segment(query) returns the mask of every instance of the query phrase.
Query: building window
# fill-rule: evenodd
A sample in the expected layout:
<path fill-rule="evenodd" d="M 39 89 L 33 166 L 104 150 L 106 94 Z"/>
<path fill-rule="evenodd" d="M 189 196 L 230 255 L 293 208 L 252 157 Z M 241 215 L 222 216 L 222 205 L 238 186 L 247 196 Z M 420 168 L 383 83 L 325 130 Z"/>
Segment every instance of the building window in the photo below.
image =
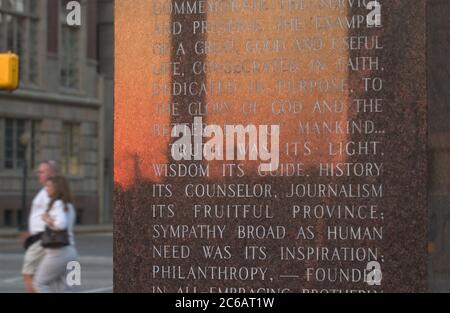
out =
<path fill-rule="evenodd" d="M 14 210 L 8 210 L 8 209 L 3 211 L 3 223 L 5 224 L 1 226 L 11 227 L 15 226 L 16 222 L 14 219 Z"/>
<path fill-rule="evenodd" d="M 69 1 L 64 0 L 61 2 L 60 13 L 61 30 L 60 43 L 60 79 L 62 87 L 68 89 L 75 90 L 79 90 L 80 78 L 79 80 L 80 72 L 79 70 L 80 66 L 80 27 L 74 26 L 69 26 L 67 23 L 67 16 L 68 12 L 66 8 Z"/>
<path fill-rule="evenodd" d="M 38 9 L 38 5 L 42 1 L 30 0 L 0 0 L 0 51 L 10 51 L 18 54 L 20 58 L 20 70 L 19 74 L 21 83 L 27 85 L 38 85 L 39 76 L 38 69 L 38 26 L 39 22 Z"/>
<path fill-rule="evenodd" d="M 64 175 L 77 176 L 79 173 L 79 162 L 80 140 L 80 125 L 76 123 L 63 123 L 62 136 L 62 141 L 61 145 L 62 149 L 61 166 L 62 171 Z"/>
<path fill-rule="evenodd" d="M 34 169 L 39 152 L 38 148 L 39 146 L 38 138 L 37 134 L 39 125 L 38 121 L 21 119 L 12 119 L 6 118 L 0 124 L 3 129 L 3 145 L 2 166 L 3 168 L 12 170 L 21 168 L 26 159 L 29 168 Z"/>

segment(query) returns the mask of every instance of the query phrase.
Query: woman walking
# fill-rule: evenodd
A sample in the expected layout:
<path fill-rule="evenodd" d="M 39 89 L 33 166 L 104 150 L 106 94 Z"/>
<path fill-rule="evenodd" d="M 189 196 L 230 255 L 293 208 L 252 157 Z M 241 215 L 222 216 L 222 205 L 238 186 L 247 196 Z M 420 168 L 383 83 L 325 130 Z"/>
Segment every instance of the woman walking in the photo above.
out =
<path fill-rule="evenodd" d="M 64 177 L 58 176 L 47 179 L 46 187 L 50 200 L 47 211 L 42 215 L 42 219 L 46 224 L 46 229 L 43 235 L 42 244 L 45 249 L 45 255 L 37 270 L 33 283 L 36 291 L 40 293 L 48 293 L 55 292 L 59 293 L 66 292 L 68 288 L 66 281 L 66 272 L 68 263 L 76 260 L 77 256 L 73 232 L 74 228 L 76 214 L 72 203 L 72 199 L 68 183 Z"/>

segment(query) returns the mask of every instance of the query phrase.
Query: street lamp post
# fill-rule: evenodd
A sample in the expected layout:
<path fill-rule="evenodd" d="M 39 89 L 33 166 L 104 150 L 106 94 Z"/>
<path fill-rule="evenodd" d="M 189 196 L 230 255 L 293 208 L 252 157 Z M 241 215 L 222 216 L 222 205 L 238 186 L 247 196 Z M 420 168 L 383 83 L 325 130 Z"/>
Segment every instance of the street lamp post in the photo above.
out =
<path fill-rule="evenodd" d="M 24 147 L 25 151 L 23 159 L 21 160 L 22 164 L 22 188 L 21 207 L 21 211 L 19 225 L 19 231 L 26 231 L 28 227 L 27 222 L 28 209 L 27 208 L 27 179 L 28 173 L 27 154 L 28 146 L 30 139 L 28 134 L 24 133 L 20 138 L 20 144 Z"/>

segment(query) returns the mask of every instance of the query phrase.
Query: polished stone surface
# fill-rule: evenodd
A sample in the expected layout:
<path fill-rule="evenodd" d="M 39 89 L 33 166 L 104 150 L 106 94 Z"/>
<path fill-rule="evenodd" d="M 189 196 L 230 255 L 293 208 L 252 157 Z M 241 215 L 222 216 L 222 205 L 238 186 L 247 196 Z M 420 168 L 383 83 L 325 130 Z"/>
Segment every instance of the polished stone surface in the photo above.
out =
<path fill-rule="evenodd" d="M 303 159 L 309 176 L 295 177 L 257 177 L 251 164 L 242 162 L 250 174 L 242 178 L 221 177 L 216 173 L 221 164 L 212 164 L 212 175 L 208 178 L 157 178 L 151 172 L 152 163 L 187 164 L 171 160 L 168 138 L 149 135 L 149 129 L 156 123 L 190 123 L 193 119 L 186 106 L 181 106 L 176 116 L 152 114 L 151 103 L 168 101 L 181 103 L 241 100 L 253 95 L 247 91 L 225 96 L 216 94 L 177 96 L 150 93 L 153 82 L 182 83 L 230 79 L 225 74 L 185 75 L 162 75 L 155 78 L 150 69 L 163 62 L 180 62 L 187 74 L 194 63 L 226 58 L 238 60 L 252 53 L 218 55 L 176 54 L 176 48 L 182 43 L 192 52 L 194 42 L 205 40 L 206 34 L 188 32 L 175 36 L 151 37 L 152 17 L 147 11 L 150 1 L 138 1 L 134 6 L 118 1 L 116 9 L 116 86 L 115 201 L 114 224 L 115 234 L 114 279 L 116 292 L 174 292 L 178 290 L 204 292 L 237 291 L 232 289 L 301 292 L 305 289 L 349 292 L 353 290 L 395 292 L 426 291 L 426 120 L 425 47 L 425 1 L 417 1 L 413 7 L 409 2 L 393 0 L 383 3 L 383 28 L 351 29 L 348 34 L 338 30 L 331 35 L 324 31 L 322 36 L 380 36 L 384 49 L 369 51 L 344 50 L 334 54 L 326 50 L 319 56 L 332 63 L 343 57 L 379 56 L 384 69 L 377 71 L 327 71 L 317 73 L 311 69 L 294 73 L 265 73 L 259 77 L 268 86 L 273 87 L 276 79 L 329 78 L 349 78 L 349 90 L 333 93 L 334 98 L 347 103 L 358 98 L 383 98 L 383 113 L 358 113 L 353 105 L 338 114 L 315 115 L 307 110 L 304 116 L 281 117 L 268 114 L 264 109 L 254 116 L 242 116 L 237 109 L 216 115 L 207 115 L 207 123 L 278 123 L 283 126 L 282 143 L 292 142 L 299 135 L 294 130 L 299 119 L 322 121 L 333 118 L 343 121 L 371 120 L 385 132 L 368 135 L 312 135 L 307 137 L 318 149 L 318 153 Z M 288 247 L 302 246 L 335 248 L 346 247 L 378 248 L 383 278 L 381 286 L 368 286 L 363 282 L 340 282 L 307 280 L 306 268 L 341 269 L 364 269 L 367 262 L 335 261 L 280 261 L 279 251 L 281 246 Z M 154 239 L 153 224 L 176 225 L 224 225 L 230 230 L 239 225 L 286 226 L 289 232 L 285 239 L 240 239 L 230 231 L 223 239 Z M 314 205 L 318 203 L 325 205 L 345 204 L 350 205 L 378 205 L 382 217 L 375 221 L 347 221 L 343 219 L 293 219 L 288 210 L 294 205 Z M 271 184 L 274 197 L 257 199 L 214 198 L 206 200 L 186 197 L 183 190 L 187 184 Z M 337 197 L 292 199 L 286 196 L 292 184 L 327 184 L 347 186 L 361 184 L 383 185 L 383 196 L 353 199 Z M 196 204 L 224 205 L 241 203 L 272 206 L 275 217 L 266 220 L 240 219 L 218 220 L 194 217 L 192 207 Z M 256 267 L 267 268 L 267 273 L 252 280 L 183 279 L 189 266 Z M 379 177 L 319 177 L 318 166 L 325 161 L 335 164 L 343 162 L 382 163 L 384 170 Z M 383 239 L 329 241 L 324 237 L 328 226 L 383 227 Z M 378 155 L 332 156 L 325 153 L 327 141 L 335 144 L 364 141 L 379 141 L 382 149 Z M 151 245 L 189 245 L 193 251 L 188 259 L 159 259 L 153 257 Z M 223 15 L 158 16 L 158 21 L 189 26 L 193 21 L 222 20 Z M 230 246 L 232 259 L 205 260 L 201 252 L 201 245 Z M 246 246 L 265 246 L 270 257 L 264 260 L 245 260 L 243 251 Z M 364 93 L 362 78 L 383 78 L 384 86 L 381 92 Z M 153 217 L 152 204 L 173 204 L 176 217 Z M 154 265 L 173 266 L 175 279 L 162 279 L 152 273 Z M 165 42 L 172 53 L 155 57 L 149 47 L 156 42 Z M 296 238 L 298 228 L 312 226 L 317 236 L 311 240 Z M 272 88 L 254 96 L 261 103 L 281 97 Z M 171 197 L 151 195 L 162 184 L 171 184 L 173 192 Z M 281 56 L 299 61 L 313 58 L 314 54 L 282 52 Z M 368 13 L 364 7 L 347 11 L 331 11 L 327 14 L 342 16 Z M 239 89 L 255 76 L 234 74 Z M 266 61 L 275 57 L 274 52 L 257 53 L 255 59 Z M 305 102 L 326 96 L 316 91 L 305 98 Z M 256 17 L 270 20 L 273 12 L 257 12 Z M 318 14 L 314 8 L 306 13 L 311 18 Z M 300 160 L 282 155 L 283 162 Z M 270 32 L 259 34 L 262 38 L 274 35 Z M 214 34 L 208 34 L 208 39 L 216 38 Z"/>

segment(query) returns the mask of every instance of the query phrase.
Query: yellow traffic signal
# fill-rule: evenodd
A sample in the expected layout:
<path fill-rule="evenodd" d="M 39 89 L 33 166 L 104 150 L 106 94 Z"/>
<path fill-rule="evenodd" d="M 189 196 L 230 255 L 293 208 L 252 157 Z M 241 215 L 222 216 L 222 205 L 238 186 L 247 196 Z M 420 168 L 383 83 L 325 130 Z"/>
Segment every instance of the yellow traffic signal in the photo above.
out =
<path fill-rule="evenodd" d="M 19 59 L 18 55 L 9 52 L 7 53 L 0 53 L 0 89 L 5 90 L 14 90 L 18 88 L 19 82 Z"/>

